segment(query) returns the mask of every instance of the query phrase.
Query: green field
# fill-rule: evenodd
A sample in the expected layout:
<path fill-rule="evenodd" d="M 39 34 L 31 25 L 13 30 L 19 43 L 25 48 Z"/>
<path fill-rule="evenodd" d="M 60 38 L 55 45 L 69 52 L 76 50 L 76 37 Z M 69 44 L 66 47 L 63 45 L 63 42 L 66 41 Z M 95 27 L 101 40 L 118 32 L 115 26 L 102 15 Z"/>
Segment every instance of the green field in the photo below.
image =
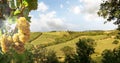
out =
<path fill-rule="evenodd" d="M 112 44 L 112 43 L 115 39 L 116 31 L 95 31 L 79 32 L 72 32 L 63 31 L 59 32 L 42 32 L 44 33 L 38 32 L 32 32 L 31 34 L 30 43 L 34 45 L 42 45 L 48 50 L 54 50 L 56 53 L 58 57 L 64 57 L 64 55 L 62 51 L 61 52 L 61 48 L 66 47 L 64 46 L 69 46 L 73 48 L 75 52 L 76 46 L 76 44 L 80 38 L 90 38 L 94 39 L 97 45 L 95 47 L 95 52 L 92 56 L 93 59 L 99 63 L 100 63 L 101 56 L 101 52 L 102 54 L 103 50 L 108 49 L 112 49 L 120 45 L 119 43 L 117 44 Z"/>

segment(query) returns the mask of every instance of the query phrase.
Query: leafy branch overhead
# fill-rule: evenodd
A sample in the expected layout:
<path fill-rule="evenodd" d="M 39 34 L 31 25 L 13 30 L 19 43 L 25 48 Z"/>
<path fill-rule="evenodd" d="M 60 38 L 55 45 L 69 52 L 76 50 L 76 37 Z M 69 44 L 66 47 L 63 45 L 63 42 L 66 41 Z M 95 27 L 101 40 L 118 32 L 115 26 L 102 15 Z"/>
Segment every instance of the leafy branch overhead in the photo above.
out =
<path fill-rule="evenodd" d="M 120 0 L 106 0 L 108 1 L 104 1 L 100 4 L 100 8 L 98 12 L 98 15 L 103 17 L 104 18 L 108 20 L 106 22 L 114 20 L 114 24 L 116 25 L 120 25 Z"/>
<path fill-rule="evenodd" d="M 0 3 L 1 6 L 0 7 L 1 8 L 0 11 L 2 11 L 4 12 L 0 12 L 0 15 L 1 13 L 3 18 L 7 16 L 10 18 L 11 16 L 12 18 L 13 20 L 13 16 L 16 17 L 25 17 L 29 22 L 31 17 L 29 17 L 29 12 L 33 10 L 36 10 L 37 8 L 38 3 L 37 5 L 38 0 L 1 0 Z M 3 11 L 6 10 L 6 12 Z"/>

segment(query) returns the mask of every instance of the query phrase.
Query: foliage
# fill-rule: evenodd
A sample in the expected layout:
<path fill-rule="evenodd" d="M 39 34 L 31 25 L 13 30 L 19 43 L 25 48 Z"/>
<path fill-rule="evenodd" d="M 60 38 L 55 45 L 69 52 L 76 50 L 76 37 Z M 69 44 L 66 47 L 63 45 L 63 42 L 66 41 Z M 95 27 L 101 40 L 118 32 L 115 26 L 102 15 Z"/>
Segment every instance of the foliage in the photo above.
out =
<path fill-rule="evenodd" d="M 5 26 L 6 26 L 4 21 L 6 21 L 10 24 L 12 24 L 16 22 L 19 17 L 25 17 L 27 20 L 28 21 L 30 22 L 31 17 L 29 16 L 29 12 L 33 10 L 36 10 L 38 5 L 38 0 L 0 0 L 0 28 L 3 35 L 5 32 L 4 30 L 6 30 Z"/>
<path fill-rule="evenodd" d="M 1 53 L 0 54 L 0 63 L 33 63 L 34 61 L 32 58 L 32 53 L 31 52 L 27 50 L 22 54 L 18 54 L 16 51 L 12 50 L 10 52 L 5 54 Z"/>
<path fill-rule="evenodd" d="M 74 57 L 75 53 L 72 47 L 68 46 L 64 46 L 66 47 L 61 48 L 61 51 L 65 54 L 65 58 L 64 63 L 73 63 L 74 61 Z"/>
<path fill-rule="evenodd" d="M 66 55 L 70 55 L 75 53 L 72 47 L 68 46 L 63 46 L 65 47 L 61 48 L 61 51 Z"/>
<path fill-rule="evenodd" d="M 94 53 L 94 47 L 93 47 L 95 43 L 93 39 L 88 39 L 90 38 L 86 39 L 88 38 L 82 38 L 82 40 L 81 38 L 77 44 L 76 42 L 77 50 L 76 48 L 77 56 L 79 60 L 78 61 L 77 59 L 78 63 L 91 63 L 92 59 L 91 59 L 90 55 Z"/>
<path fill-rule="evenodd" d="M 37 5 L 38 0 L 15 0 L 17 1 L 12 0 L 10 1 L 6 1 L 10 4 L 8 4 L 10 9 L 12 9 L 8 12 L 10 12 L 10 16 L 9 17 L 13 19 L 13 16 L 19 17 L 22 16 L 24 16 L 29 22 L 31 17 L 28 16 L 30 11 L 35 10 L 37 9 L 38 3 Z"/>
<path fill-rule="evenodd" d="M 93 39 L 89 39 L 89 38 L 82 38 L 82 39 L 79 39 L 78 43 L 76 43 L 77 48 L 76 48 L 76 54 L 75 53 L 72 53 L 73 50 L 71 49 L 72 48 L 67 46 L 62 49 L 64 52 L 66 56 L 66 58 L 65 58 L 65 63 L 93 63 L 92 59 L 91 59 L 91 54 L 93 54 L 94 53 L 94 47 L 93 46 L 95 45 L 95 43 Z M 70 49 L 69 48 L 70 48 Z"/>
<path fill-rule="evenodd" d="M 117 40 L 115 40 L 111 43 L 114 44 L 118 44 L 120 42 Z"/>
<path fill-rule="evenodd" d="M 103 1 L 100 6 L 100 8 L 98 12 L 98 15 L 103 17 L 107 19 L 107 21 L 115 20 L 114 24 L 119 25 L 120 23 L 120 10 L 119 12 L 120 5 L 120 1 L 118 0 L 105 0 L 107 1 Z"/>
<path fill-rule="evenodd" d="M 38 46 L 34 46 L 31 44 L 27 44 L 26 47 L 26 52 L 25 50 L 23 54 L 18 54 L 16 51 L 12 50 L 8 53 L 5 54 L 1 53 L 0 54 L 0 63 L 36 63 L 34 62 L 41 63 L 59 63 L 58 58 L 57 60 L 56 52 L 52 51 L 53 50 L 49 51 L 47 50 L 40 45 Z"/>
<path fill-rule="evenodd" d="M 36 10 L 38 5 L 38 0 L 26 0 L 27 3 L 28 1 L 28 7 L 29 11 L 34 10 Z"/>
<path fill-rule="evenodd" d="M 120 39 L 120 31 L 119 31 L 115 38 L 118 39 Z"/>
<path fill-rule="evenodd" d="M 46 49 L 39 45 L 37 46 L 32 49 L 33 51 L 33 57 L 31 58 L 35 58 L 34 59 L 37 63 L 41 62 L 39 63 L 58 63 L 59 61 L 58 60 L 55 52 L 51 50 L 51 51 L 46 50 Z"/>
<path fill-rule="evenodd" d="M 32 10 L 36 10 L 37 8 L 38 3 L 37 5 L 38 0 L 1 0 L 0 3 L 1 7 L 0 8 L 0 17 L 1 15 L 0 19 L 4 19 L 2 18 L 6 19 L 6 16 L 12 20 L 16 19 L 17 16 L 17 18 L 23 16 L 21 17 L 26 17 L 26 18 L 29 22 L 30 18 L 29 16 L 28 16 L 30 11 Z M 7 11 L 4 11 L 5 10 Z M 14 17 L 15 17 L 15 18 L 14 19 Z"/>
<path fill-rule="evenodd" d="M 103 59 L 102 58 L 102 63 L 120 63 L 120 59 L 119 61 L 120 57 L 120 46 L 117 48 L 112 49 L 114 50 L 107 50 L 103 51 L 102 55 Z"/>
<path fill-rule="evenodd" d="M 56 52 L 55 52 L 51 50 L 51 52 L 50 50 L 47 54 L 47 61 L 44 63 L 59 63 L 58 59 L 56 55 Z"/>

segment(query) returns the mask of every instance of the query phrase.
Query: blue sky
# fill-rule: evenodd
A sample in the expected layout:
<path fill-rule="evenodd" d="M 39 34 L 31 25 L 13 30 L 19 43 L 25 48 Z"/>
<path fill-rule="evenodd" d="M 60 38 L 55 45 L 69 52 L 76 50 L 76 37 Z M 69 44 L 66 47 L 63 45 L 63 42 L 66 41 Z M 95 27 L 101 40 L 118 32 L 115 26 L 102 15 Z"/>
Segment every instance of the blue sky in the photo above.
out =
<path fill-rule="evenodd" d="M 31 25 L 31 31 L 46 31 L 59 30 L 57 31 L 62 30 L 71 30 L 75 31 L 92 30 L 109 30 L 114 29 L 117 27 L 111 23 L 113 22 L 105 24 L 104 23 L 105 20 L 103 18 L 99 17 L 98 16 L 96 12 L 97 12 L 99 8 L 99 4 L 101 3 L 101 0 L 37 0 L 39 1 L 38 4 L 38 9 L 34 11 L 30 12 L 30 16 L 32 17 L 31 22 L 32 20 Z"/>

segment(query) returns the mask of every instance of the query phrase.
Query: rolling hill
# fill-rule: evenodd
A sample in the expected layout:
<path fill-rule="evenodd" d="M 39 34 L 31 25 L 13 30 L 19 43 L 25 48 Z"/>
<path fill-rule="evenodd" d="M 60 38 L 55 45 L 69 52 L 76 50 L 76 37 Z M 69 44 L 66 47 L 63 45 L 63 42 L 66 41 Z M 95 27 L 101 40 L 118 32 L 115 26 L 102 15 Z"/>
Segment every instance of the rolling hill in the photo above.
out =
<path fill-rule="evenodd" d="M 112 49 L 120 45 L 120 43 L 116 44 L 112 44 L 112 42 L 116 39 L 114 38 L 117 33 L 117 31 L 88 31 L 80 32 L 64 31 L 59 31 L 55 32 L 55 31 L 53 32 L 41 32 L 43 33 L 39 32 L 33 32 L 31 33 L 31 37 L 29 41 L 31 44 L 36 45 L 41 45 L 47 49 L 48 50 L 54 50 L 56 53 L 58 57 L 64 57 L 64 55 L 62 51 L 61 52 L 61 48 L 66 47 L 64 46 L 69 46 L 73 48 L 75 52 L 76 46 L 76 44 L 80 38 L 90 38 L 94 39 L 97 45 L 95 47 L 95 52 L 92 56 L 93 59 L 100 63 L 101 56 L 101 52 L 102 54 L 103 50 L 108 49 Z"/>

